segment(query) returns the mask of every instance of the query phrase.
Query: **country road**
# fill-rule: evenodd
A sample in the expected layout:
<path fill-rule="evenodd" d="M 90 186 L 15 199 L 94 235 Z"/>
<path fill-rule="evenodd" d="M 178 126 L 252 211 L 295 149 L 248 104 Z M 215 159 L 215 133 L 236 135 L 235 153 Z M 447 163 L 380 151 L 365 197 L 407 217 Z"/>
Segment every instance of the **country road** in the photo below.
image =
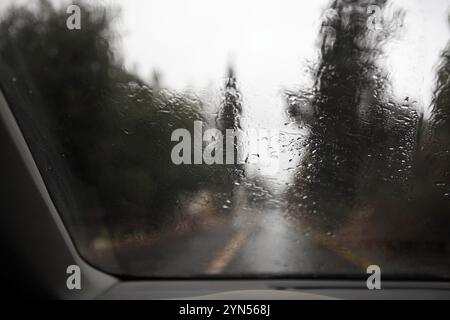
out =
<path fill-rule="evenodd" d="M 227 220 L 200 224 L 187 232 L 173 232 L 161 237 L 155 241 L 143 242 L 139 245 L 116 245 L 112 254 L 113 260 L 99 263 L 110 266 L 115 264 L 121 273 L 138 277 L 162 278 L 221 277 L 286 277 L 349 276 L 363 279 L 367 277 L 366 268 L 372 264 L 380 265 L 385 274 L 396 275 L 400 269 L 403 275 L 417 274 L 418 268 L 423 275 L 432 274 L 444 274 L 450 262 L 448 258 L 443 262 L 441 250 L 425 250 L 421 251 L 398 248 L 392 253 L 387 253 L 381 243 L 368 248 L 356 242 L 343 242 L 333 234 L 320 232 L 309 227 L 303 227 L 301 223 L 286 218 L 281 209 L 243 211 L 239 210 Z"/>
<path fill-rule="evenodd" d="M 128 249 L 120 251 L 119 260 L 121 268 L 137 276 L 149 276 L 156 277 L 160 276 L 225 275 L 229 276 L 254 275 L 282 275 L 286 276 L 303 274 L 312 275 L 320 273 L 333 274 L 365 274 L 365 267 L 356 259 L 340 255 L 338 250 L 324 243 L 323 239 L 309 230 L 304 230 L 296 224 L 288 221 L 284 218 L 280 210 L 274 210 L 261 213 L 248 215 L 243 222 L 243 217 L 235 217 L 234 220 L 239 220 L 238 224 L 228 223 L 213 226 L 209 225 L 198 229 L 193 233 L 172 236 L 154 244 L 149 247 L 144 246 L 133 250 Z M 331 242 L 332 236 L 328 236 Z"/>

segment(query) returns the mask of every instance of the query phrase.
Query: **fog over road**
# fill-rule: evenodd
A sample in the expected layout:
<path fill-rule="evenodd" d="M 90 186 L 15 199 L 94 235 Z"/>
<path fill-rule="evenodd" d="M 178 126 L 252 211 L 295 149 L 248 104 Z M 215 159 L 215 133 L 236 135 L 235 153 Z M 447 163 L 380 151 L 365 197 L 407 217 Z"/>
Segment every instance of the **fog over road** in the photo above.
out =
<path fill-rule="evenodd" d="M 286 220 L 281 210 L 274 209 L 260 213 L 241 212 L 242 216 L 237 214 L 224 224 L 203 226 L 192 233 L 171 236 L 157 242 L 149 248 L 143 247 L 139 250 L 124 250 L 120 255 L 121 266 L 124 270 L 131 269 L 136 276 L 152 276 L 156 277 L 170 275 L 176 276 L 211 275 L 239 276 L 274 275 L 292 276 L 297 275 L 314 275 L 319 273 L 334 274 L 365 274 L 365 267 L 356 259 L 352 259 L 352 255 L 344 256 L 337 250 L 312 231 L 297 224 Z M 331 242 L 334 235 L 325 235 Z"/>
<path fill-rule="evenodd" d="M 366 267 L 372 264 L 379 265 L 387 276 L 395 275 L 400 269 L 403 275 L 414 274 L 420 269 L 423 274 L 445 272 L 445 266 L 442 262 L 442 256 L 432 250 L 426 253 L 408 248 L 397 248 L 394 255 L 390 254 L 382 242 L 376 242 L 370 246 L 353 241 L 348 241 L 341 239 L 331 232 L 322 232 L 311 227 L 304 226 L 298 221 L 289 218 L 280 207 L 262 211 L 256 208 L 244 210 L 241 208 L 219 220 L 213 215 L 185 230 L 180 230 L 164 234 L 154 241 L 144 241 L 138 246 L 116 245 L 114 253 L 115 261 L 122 272 L 128 272 L 134 276 L 155 278 L 176 277 L 188 278 L 197 277 L 247 277 L 251 278 L 263 276 L 277 277 L 344 276 L 363 279 L 367 278 Z"/>
<path fill-rule="evenodd" d="M 450 44 L 448 0 L 421 0 L 297 1 L 226 1 L 211 6 L 211 1 L 118 1 L 117 6 L 107 1 L 81 1 L 82 30 L 67 29 L 67 1 L 56 0 L 31 2 L 2 0 L 0 26 L 0 83 L 53 201 L 78 250 L 88 263 L 110 273 L 132 277 L 314 277 L 367 277 L 366 267 L 373 264 L 380 266 L 384 277 L 450 280 Z M 229 131 L 247 134 L 249 142 L 234 141 L 226 156 L 244 154 L 245 163 L 223 164 L 224 136 Z M 378 5 L 380 16 L 367 8 Z M 376 16 L 382 27 L 373 29 Z M 178 141 L 173 135 L 182 131 Z"/>

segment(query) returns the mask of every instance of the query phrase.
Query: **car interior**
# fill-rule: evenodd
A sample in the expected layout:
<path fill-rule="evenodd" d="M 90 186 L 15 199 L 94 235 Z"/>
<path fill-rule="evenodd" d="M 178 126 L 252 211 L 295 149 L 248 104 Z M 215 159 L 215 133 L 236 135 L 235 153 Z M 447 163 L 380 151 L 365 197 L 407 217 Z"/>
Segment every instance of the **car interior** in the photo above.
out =
<path fill-rule="evenodd" d="M 74 300 L 407 300 L 450 299 L 450 3 L 446 0 L 386 0 L 178 1 L 83 1 L 47 0 L 20 1 L 0 0 L 0 218 L 1 285 L 8 298 Z"/>

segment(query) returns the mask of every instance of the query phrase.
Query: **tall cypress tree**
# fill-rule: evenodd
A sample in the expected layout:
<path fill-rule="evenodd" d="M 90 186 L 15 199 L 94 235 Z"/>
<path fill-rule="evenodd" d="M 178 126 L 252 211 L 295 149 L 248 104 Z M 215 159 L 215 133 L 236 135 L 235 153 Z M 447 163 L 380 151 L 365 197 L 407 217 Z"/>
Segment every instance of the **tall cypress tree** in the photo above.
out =
<path fill-rule="evenodd" d="M 389 30 L 371 31 L 368 25 L 369 16 L 367 9 L 369 5 L 377 5 L 381 10 L 386 4 L 387 0 L 378 0 L 352 2 L 337 0 L 330 5 L 327 18 L 321 26 L 320 58 L 314 78 L 315 82 L 310 92 L 288 93 L 289 112 L 298 120 L 307 123 L 310 133 L 307 143 L 305 166 L 296 173 L 296 183 L 290 195 L 290 201 L 295 207 L 308 208 L 307 212 L 317 212 L 314 217 L 327 225 L 334 226 L 345 218 L 355 204 L 363 188 L 367 193 L 373 185 L 379 185 L 385 176 L 389 176 L 389 170 L 381 169 L 381 165 L 392 160 L 389 143 L 396 145 L 403 143 L 396 139 L 388 119 L 405 117 L 399 110 L 399 106 L 391 102 L 387 75 L 377 64 L 377 59 L 381 51 L 380 42 L 389 36 Z M 309 105 L 308 117 L 304 117 L 301 110 L 305 104 Z M 413 124 L 407 123 L 405 131 Z"/>
<path fill-rule="evenodd" d="M 221 104 L 217 119 L 217 126 L 224 136 L 224 142 L 223 146 L 224 154 L 224 162 L 225 164 L 226 150 L 226 130 L 232 130 L 237 133 L 241 128 L 242 104 L 242 99 L 241 94 L 238 88 L 237 81 L 233 68 L 229 67 Z M 238 148 L 239 148 L 237 139 L 234 139 L 233 148 L 235 163 L 238 161 Z"/>

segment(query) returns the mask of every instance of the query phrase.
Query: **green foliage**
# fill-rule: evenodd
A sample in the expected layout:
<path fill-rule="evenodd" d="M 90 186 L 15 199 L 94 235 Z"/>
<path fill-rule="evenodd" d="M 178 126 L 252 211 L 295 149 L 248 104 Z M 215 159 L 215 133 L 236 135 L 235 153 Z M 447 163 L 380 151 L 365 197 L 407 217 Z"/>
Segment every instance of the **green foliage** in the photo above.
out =
<path fill-rule="evenodd" d="M 366 7 L 369 3 L 384 7 L 386 0 L 356 2 L 349 5 L 340 1 L 334 1 L 330 7 L 330 16 L 323 23 L 320 35 L 320 58 L 314 77 L 315 83 L 310 92 L 288 93 L 289 112 L 298 122 L 305 122 L 310 131 L 307 143 L 307 157 L 304 168 L 300 168 L 296 175 L 296 183 L 290 194 L 290 201 L 294 210 L 298 210 L 298 203 L 302 204 L 301 208 L 308 208 L 309 215 L 326 226 L 336 227 L 342 222 L 351 218 L 350 213 L 354 207 L 368 198 L 377 204 L 376 198 L 381 191 L 386 199 L 389 195 L 386 190 L 392 191 L 396 188 L 404 185 L 404 174 L 400 175 L 398 170 L 411 163 L 411 153 L 414 146 L 417 114 L 404 102 L 405 111 L 391 98 L 388 77 L 377 64 L 377 59 L 382 50 L 382 41 L 389 35 L 372 33 L 366 25 Z M 305 118 L 301 111 L 305 105 L 311 109 Z M 398 13 L 393 18 L 400 19 L 402 14 Z M 304 199 L 305 192 L 309 196 Z"/>
<path fill-rule="evenodd" d="M 436 84 L 436 89 L 434 94 L 433 105 L 433 111 L 432 109 L 433 117 L 433 124 L 440 127 L 441 131 L 445 126 L 446 131 L 450 133 L 450 43 L 445 50 L 441 53 L 441 57 L 437 75 Z"/>
<path fill-rule="evenodd" d="M 118 37 L 113 28 L 114 16 L 118 11 L 111 12 L 92 7 L 87 3 L 78 3 L 82 8 L 82 29 L 78 31 L 67 30 L 65 23 L 67 18 L 64 6 L 57 8 L 48 1 L 42 0 L 37 7 L 11 7 L 0 21 L 0 65 L 10 71 L 12 76 L 24 85 L 8 90 L 11 94 L 17 88 L 19 97 L 26 97 L 33 88 L 32 103 L 27 107 L 38 109 L 23 111 L 35 115 L 30 121 L 48 124 L 49 135 L 55 137 L 71 169 L 86 187 L 93 190 L 108 219 L 115 215 L 126 216 L 127 210 L 136 209 L 155 224 L 166 221 L 176 205 L 177 196 L 183 192 L 191 192 L 201 187 L 201 183 L 210 178 L 210 172 L 202 166 L 175 166 L 171 160 L 171 132 L 177 128 L 192 129 L 194 120 L 202 120 L 202 104 L 196 97 L 149 87 L 139 77 L 123 68 L 115 46 Z M 39 147 L 34 146 L 34 151 L 39 153 Z M 34 126 L 28 122 L 26 126 Z"/>

